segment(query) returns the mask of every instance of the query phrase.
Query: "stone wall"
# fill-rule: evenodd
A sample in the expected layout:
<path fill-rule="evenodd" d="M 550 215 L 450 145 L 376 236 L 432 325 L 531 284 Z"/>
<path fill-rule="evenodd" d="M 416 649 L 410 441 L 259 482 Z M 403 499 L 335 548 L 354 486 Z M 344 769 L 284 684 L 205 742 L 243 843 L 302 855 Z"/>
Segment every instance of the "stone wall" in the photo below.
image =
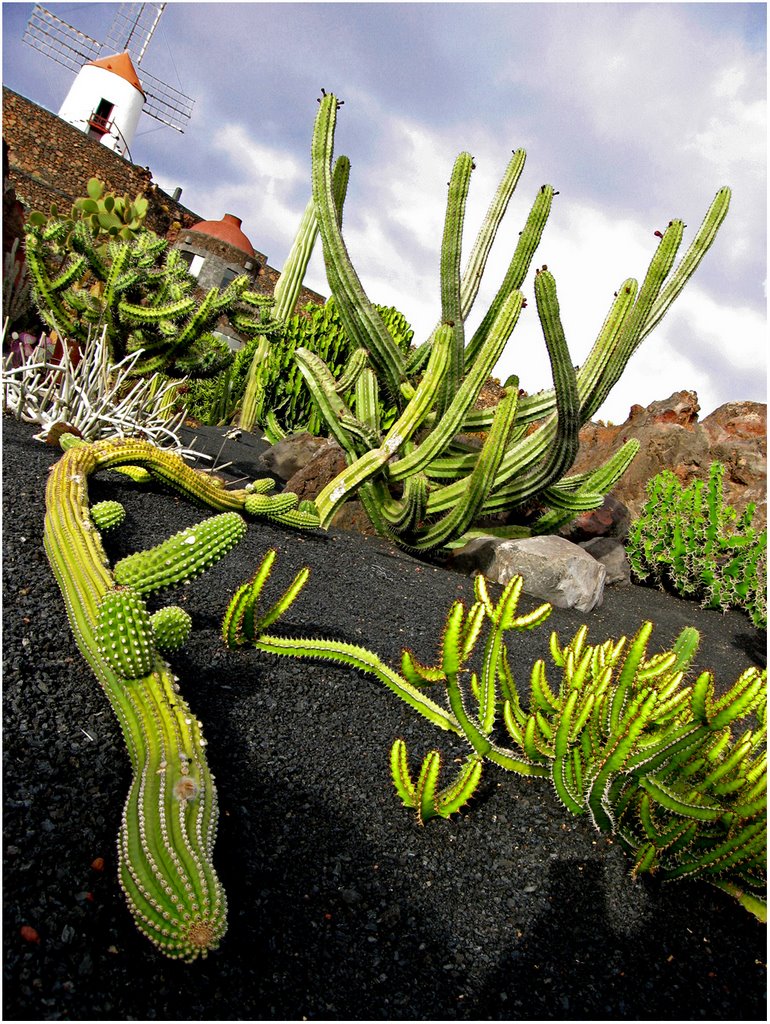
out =
<path fill-rule="evenodd" d="M 156 187 L 149 169 L 135 165 L 48 111 L 3 86 L 3 136 L 8 144 L 10 180 L 20 201 L 29 209 L 39 209 L 46 213 L 53 202 L 66 211 L 77 197 L 85 195 L 85 187 L 89 178 L 95 176 L 104 181 L 111 192 L 133 196 L 143 192 L 151 202 L 146 224 L 164 238 L 202 219 Z"/>
<path fill-rule="evenodd" d="M 150 169 L 133 164 L 42 107 L 3 86 L 3 139 L 8 144 L 9 181 L 18 199 L 27 210 L 37 209 L 47 213 L 52 202 L 67 213 L 74 199 L 84 195 L 88 178 L 97 177 L 104 181 L 108 190 L 117 194 L 144 194 L 150 202 L 146 226 L 172 243 L 181 231 L 204 219 L 169 196 L 153 182 Z M 272 294 L 279 272 L 265 263 L 257 281 L 257 288 L 265 294 Z M 298 309 L 310 302 L 323 303 L 325 297 L 303 287 L 297 305 Z"/>

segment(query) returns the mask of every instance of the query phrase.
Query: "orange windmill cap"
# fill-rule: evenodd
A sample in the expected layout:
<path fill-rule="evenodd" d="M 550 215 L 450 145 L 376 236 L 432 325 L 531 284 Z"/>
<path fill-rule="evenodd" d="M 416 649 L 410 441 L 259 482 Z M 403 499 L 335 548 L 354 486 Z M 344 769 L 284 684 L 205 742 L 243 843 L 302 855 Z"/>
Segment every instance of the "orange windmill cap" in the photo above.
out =
<path fill-rule="evenodd" d="M 88 65 L 98 67 L 110 71 L 129 82 L 133 86 L 147 99 L 130 56 L 127 50 L 122 53 L 113 55 L 87 62 Z"/>
<path fill-rule="evenodd" d="M 244 252 L 251 256 L 255 256 L 255 251 L 250 241 L 241 229 L 241 219 L 231 214 L 225 214 L 220 221 L 201 221 L 194 225 L 190 230 L 194 232 L 198 232 L 223 241 Z"/>

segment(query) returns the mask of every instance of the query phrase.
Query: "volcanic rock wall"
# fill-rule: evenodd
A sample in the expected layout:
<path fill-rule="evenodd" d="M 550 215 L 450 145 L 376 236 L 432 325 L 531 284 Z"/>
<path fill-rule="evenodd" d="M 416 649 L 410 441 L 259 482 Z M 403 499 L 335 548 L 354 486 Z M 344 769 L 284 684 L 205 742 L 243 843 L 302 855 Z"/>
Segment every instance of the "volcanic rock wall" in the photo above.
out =
<path fill-rule="evenodd" d="M 671 469 L 685 486 L 695 479 L 707 480 L 712 461 L 719 461 L 726 466 L 724 485 L 726 501 L 740 512 L 751 502 L 757 503 L 754 525 L 762 529 L 767 523 L 767 404 L 746 401 L 726 403 L 699 422 L 698 415 L 700 408 L 696 392 L 682 390 L 662 401 L 655 402 L 644 408 L 639 405 L 632 406 L 627 420 L 620 426 L 591 423 L 582 428 L 580 452 L 570 474 L 592 470 L 602 463 L 628 439 L 635 438 L 640 442 L 640 451 L 611 495 L 626 505 L 634 518 L 646 500 L 645 488 L 648 481 L 664 469 Z"/>

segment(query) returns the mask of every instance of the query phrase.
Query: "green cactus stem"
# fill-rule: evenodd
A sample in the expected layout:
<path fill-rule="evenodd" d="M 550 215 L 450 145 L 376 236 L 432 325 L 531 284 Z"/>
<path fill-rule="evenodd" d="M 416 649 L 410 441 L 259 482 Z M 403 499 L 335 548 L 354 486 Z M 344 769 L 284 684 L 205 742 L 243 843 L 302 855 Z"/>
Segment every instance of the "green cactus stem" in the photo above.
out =
<path fill-rule="evenodd" d="M 313 251 L 318 234 L 318 228 L 315 205 L 311 197 L 304 211 L 293 243 L 275 286 L 271 308 L 271 314 L 274 321 L 283 326 L 292 316 L 300 294 L 303 279 Z M 271 350 L 268 339 L 263 335 L 254 354 L 246 381 L 238 422 L 243 429 L 252 431 L 261 414 L 266 416 L 266 410 L 262 409 L 264 385 L 262 375 Z M 342 157 L 336 162 L 332 176 L 331 188 L 334 204 L 341 211 L 349 177 L 350 165 L 346 157 Z M 283 349 L 284 345 L 278 344 L 279 349 Z"/>
<path fill-rule="evenodd" d="M 632 278 L 622 284 L 584 366 L 574 368 L 561 323 L 555 280 L 546 267 L 536 273 L 534 287 L 538 314 L 551 365 L 554 388 L 535 396 L 522 396 L 506 431 L 496 430 L 499 451 L 494 455 L 482 444 L 467 443 L 466 435 L 491 431 L 497 410 L 474 410 L 480 391 L 502 354 L 524 304 L 521 292 L 557 193 L 550 184 L 539 188 L 501 285 L 472 337 L 466 337 L 467 322 L 489 251 L 524 165 L 524 151 L 513 153 L 463 272 L 461 265 L 462 234 L 473 160 L 468 152 L 458 155 L 449 184 L 440 260 L 441 320 L 427 340 L 408 358 L 395 346 L 353 267 L 342 236 L 341 214 L 333 196 L 331 166 L 339 101 L 333 94 L 321 97 L 312 144 L 313 196 L 330 287 L 347 334 L 366 355 L 380 393 L 395 401 L 412 428 L 408 433 L 384 435 L 380 424 L 348 408 L 341 393 L 342 374 L 299 347 L 296 357 L 318 410 L 345 453 L 348 466 L 317 498 L 322 525 L 328 525 L 344 500 L 356 494 L 379 533 L 411 552 L 456 545 L 476 534 L 485 517 L 503 512 L 510 518 L 509 534 L 524 536 L 547 531 L 588 509 L 597 507 L 639 449 L 628 443 L 589 479 L 581 475 L 567 476 L 578 451 L 579 431 L 604 401 L 640 343 L 666 312 L 711 245 L 729 206 L 730 189 L 720 189 L 685 257 L 675 265 L 685 225 L 673 219 L 663 233 L 640 288 Z M 422 476 L 427 493 L 419 518 L 403 513 L 402 494 L 411 475 Z M 447 346 L 446 332 L 451 331 L 446 359 L 430 362 L 437 346 Z M 416 393 L 433 397 L 418 410 L 414 405 Z M 531 509 L 540 505 L 543 514 L 532 524 Z M 426 377 L 438 378 L 426 388 Z"/>
<path fill-rule="evenodd" d="M 515 576 L 493 602 L 483 576 L 475 577 L 475 601 L 469 610 L 456 601 L 447 614 L 436 665 L 421 665 L 409 651 L 403 651 L 400 674 L 365 648 L 331 640 L 277 636 L 264 632 L 295 599 L 307 577 L 303 574 L 272 608 L 260 615 L 256 609 L 268 576 L 274 554 L 233 597 L 223 622 L 223 637 L 231 647 L 251 642 L 257 649 L 277 655 L 328 660 L 372 675 L 437 727 L 463 737 L 471 749 L 453 782 L 439 790 L 440 753 L 433 749 L 424 757 L 416 777 L 412 775 L 405 743 L 398 738 L 390 750 L 390 771 L 398 795 L 422 822 L 456 813 L 477 790 L 485 761 L 521 775 L 549 778 L 556 794 L 570 813 L 587 816 L 598 830 L 616 836 L 632 856 L 632 874 L 653 873 L 665 881 L 701 878 L 731 894 L 750 912 L 766 921 L 766 673 L 749 667 L 726 693 L 715 699 L 713 676 L 705 671 L 690 686 L 684 683 L 700 642 L 697 630 L 686 626 L 670 650 L 651 655 L 649 647 L 654 624 L 645 621 L 635 635 L 590 646 L 584 625 L 566 646 L 552 633 L 549 647 L 561 681 L 554 686 L 542 658 L 532 666 L 528 699 L 523 699 L 507 661 L 506 632 L 538 627 L 552 611 L 549 604 L 523 615 L 516 610 L 524 581 Z M 485 637 L 479 672 L 471 671 L 470 660 L 481 637 Z M 752 724 L 737 736 L 731 729 L 743 718 Z"/>
<path fill-rule="evenodd" d="M 338 100 L 332 93 L 322 98 L 312 142 L 312 194 L 322 242 L 328 280 L 347 334 L 356 346 L 367 350 L 376 368 L 384 379 L 389 396 L 398 401 L 401 383 L 405 380 L 403 357 L 384 324 L 381 317 L 368 299 L 348 254 L 341 232 L 341 211 L 333 184 L 332 159 Z"/>
<path fill-rule="evenodd" d="M 91 506 L 91 517 L 94 524 L 100 531 L 104 531 L 112 529 L 124 521 L 125 517 L 125 509 L 121 503 L 116 501 L 102 501 Z"/>
<path fill-rule="evenodd" d="M 176 653 L 183 647 L 189 637 L 192 627 L 192 620 L 189 614 L 179 606 L 171 605 L 160 609 L 151 616 L 151 625 L 155 647 L 164 655 Z"/>
<path fill-rule="evenodd" d="M 201 301 L 193 296 L 195 281 L 179 252 L 169 248 L 168 242 L 145 229 L 124 239 L 120 229 L 107 244 L 100 244 L 101 235 L 93 233 L 89 218 L 79 219 L 73 226 L 64 221 L 42 222 L 33 217 L 26 226 L 26 250 L 35 300 L 44 323 L 63 336 L 83 346 L 90 335 L 104 327 L 113 364 L 134 353 L 137 357 L 131 369 L 133 377 L 147 377 L 158 371 L 174 377 L 211 377 L 231 363 L 234 356 L 213 333 L 220 316 L 231 316 L 236 321 L 266 332 L 271 326 L 264 316 L 265 298 L 249 291 L 247 275 L 239 276 L 224 289 L 212 288 Z"/>
<path fill-rule="evenodd" d="M 695 480 L 685 489 L 672 471 L 664 471 L 648 482 L 646 502 L 630 530 L 627 548 L 632 571 L 639 580 L 653 582 L 662 588 L 672 588 L 683 596 L 700 600 L 704 606 L 724 610 L 732 606 L 744 609 L 758 628 L 767 628 L 766 588 L 766 565 L 767 533 L 752 527 L 755 507 L 751 502 L 739 519 L 736 511 L 724 502 L 723 484 L 724 466 L 716 460 L 711 464 L 708 481 Z"/>
<path fill-rule="evenodd" d="M 193 527 L 189 527 L 153 548 L 127 556 L 114 565 L 113 574 L 117 585 L 133 588 L 139 594 L 147 594 L 193 578 L 200 574 L 237 544 L 246 533 L 246 522 L 237 512 L 225 512 Z M 269 505 L 273 499 L 268 497 L 265 502 Z M 250 499 L 246 498 L 244 509 Z"/>
<path fill-rule="evenodd" d="M 177 649 L 189 630 L 189 617 L 180 609 L 166 609 L 150 617 L 142 595 L 193 576 L 231 549 L 246 529 L 242 514 L 250 497 L 267 489 L 261 481 L 249 489 L 225 490 L 221 480 L 187 466 L 180 457 L 140 440 L 112 439 L 92 443 L 64 444 L 68 449 L 51 471 L 46 491 L 45 550 L 63 597 L 68 618 L 80 651 L 103 688 L 120 723 L 130 757 L 133 775 L 118 840 L 120 883 L 138 927 L 166 956 L 191 961 L 217 947 L 226 927 L 226 898 L 212 864 L 218 812 L 215 783 L 207 764 L 201 727 L 179 690 L 178 681 L 160 652 Z M 89 510 L 87 480 L 95 471 L 137 466 L 189 498 L 222 513 L 150 550 L 122 560 L 114 576 Z"/>

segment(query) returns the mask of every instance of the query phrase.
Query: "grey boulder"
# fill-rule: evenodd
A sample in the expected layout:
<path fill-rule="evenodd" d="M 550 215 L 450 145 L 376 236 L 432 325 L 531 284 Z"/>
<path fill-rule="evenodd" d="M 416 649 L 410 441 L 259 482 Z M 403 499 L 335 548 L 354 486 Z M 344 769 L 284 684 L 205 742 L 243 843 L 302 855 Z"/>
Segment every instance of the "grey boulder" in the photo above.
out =
<path fill-rule="evenodd" d="M 494 546 L 494 552 L 483 572 L 486 577 L 503 585 L 515 575 L 522 575 L 524 592 L 534 597 L 545 600 L 558 607 L 575 609 L 587 613 L 602 603 L 607 570 L 604 564 L 577 545 L 558 536 L 538 536 L 519 540 L 501 541 Z"/>

